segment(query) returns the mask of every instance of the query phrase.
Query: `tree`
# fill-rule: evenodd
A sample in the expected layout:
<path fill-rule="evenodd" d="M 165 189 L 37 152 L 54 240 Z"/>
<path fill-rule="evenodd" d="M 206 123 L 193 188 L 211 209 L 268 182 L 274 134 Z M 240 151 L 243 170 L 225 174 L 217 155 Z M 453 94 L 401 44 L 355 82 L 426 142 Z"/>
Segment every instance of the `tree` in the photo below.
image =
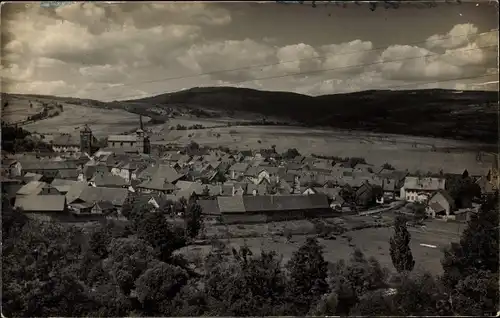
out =
<path fill-rule="evenodd" d="M 146 241 L 134 238 L 122 238 L 118 239 L 113 239 L 108 247 L 108 257 L 103 262 L 103 269 L 110 274 L 114 282 L 126 296 L 129 296 L 131 291 L 134 289 L 136 279 L 149 267 L 151 263 L 156 261 L 154 255 L 154 251 L 152 247 L 148 245 Z"/>
<path fill-rule="evenodd" d="M 197 203 L 195 198 L 191 197 L 187 207 L 184 216 L 187 234 L 189 237 L 194 238 L 198 235 L 203 226 L 202 213 L 201 206 Z"/>
<path fill-rule="evenodd" d="M 185 246 L 186 242 L 185 236 L 182 233 L 182 229 L 171 225 L 162 213 L 152 212 L 147 212 L 139 222 L 138 220 L 137 231 L 138 237 L 149 243 L 149 245 L 153 247 L 156 256 L 161 260 L 168 263 L 174 251 Z"/>
<path fill-rule="evenodd" d="M 308 238 L 305 244 L 298 249 L 287 264 L 290 275 L 290 280 L 288 293 L 293 301 L 294 314 L 304 315 L 309 311 L 315 300 L 319 299 L 323 295 L 328 291 L 328 285 L 326 281 L 327 275 L 327 264 L 323 257 L 323 251 L 316 238 Z"/>
<path fill-rule="evenodd" d="M 458 244 L 451 244 L 450 248 L 446 250 L 442 262 L 444 272 L 442 280 L 450 295 L 453 312 L 458 315 L 477 315 L 481 316 L 498 312 L 498 298 L 499 294 L 498 279 L 499 236 L 498 229 L 499 222 L 498 209 L 498 194 L 493 197 L 488 198 L 484 201 L 478 214 L 472 216 Z"/>
<path fill-rule="evenodd" d="M 172 308 L 172 302 L 174 298 L 179 292 L 183 286 L 185 286 L 188 280 L 188 274 L 182 268 L 161 262 L 157 262 L 145 271 L 135 282 L 137 296 L 142 305 L 143 311 L 151 316 L 158 316 L 160 315 L 171 316 Z"/>
<path fill-rule="evenodd" d="M 422 316 L 449 315 L 451 314 L 448 302 L 448 298 L 439 282 L 429 273 L 413 273 L 410 275 L 402 275 L 402 282 L 396 287 L 397 292 L 394 296 L 394 303 L 398 310 L 398 314 L 402 316 L 412 315 L 413 316 Z"/>
<path fill-rule="evenodd" d="M 392 166 L 392 165 L 388 163 L 384 163 L 382 166 L 383 169 L 390 170 L 395 170 L 394 166 Z"/>
<path fill-rule="evenodd" d="M 295 148 L 290 148 L 281 156 L 286 159 L 293 159 L 301 155 L 299 151 Z"/>
<path fill-rule="evenodd" d="M 337 295 L 334 291 L 333 293 L 323 295 L 321 299 L 317 302 L 313 308 L 309 311 L 308 316 L 332 316 L 336 315 L 337 305 L 338 302 Z"/>
<path fill-rule="evenodd" d="M 220 251 L 213 252 L 207 259 L 207 276 L 205 280 L 205 292 L 208 300 L 210 311 L 209 315 L 224 316 L 248 316 L 253 315 L 257 316 L 280 315 L 285 307 L 284 293 L 287 285 L 286 278 L 282 270 L 281 261 L 274 252 L 267 253 L 263 251 L 260 256 L 254 257 L 246 245 L 237 250 L 233 249 L 233 257 L 226 256 Z"/>
<path fill-rule="evenodd" d="M 411 236 L 407 229 L 406 224 L 406 218 L 399 216 L 395 219 L 394 228 L 394 235 L 390 239 L 390 253 L 393 265 L 399 273 L 400 272 L 410 271 L 413 270 L 415 264 L 409 244 L 410 242 Z"/>

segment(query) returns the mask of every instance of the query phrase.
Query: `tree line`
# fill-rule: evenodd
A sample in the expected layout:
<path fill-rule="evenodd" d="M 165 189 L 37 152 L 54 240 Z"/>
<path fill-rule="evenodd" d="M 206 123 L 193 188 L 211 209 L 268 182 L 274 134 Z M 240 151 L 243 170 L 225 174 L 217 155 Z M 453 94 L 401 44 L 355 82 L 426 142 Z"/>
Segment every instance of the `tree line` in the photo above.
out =
<path fill-rule="evenodd" d="M 66 225 L 29 219 L 20 211 L 13 209 L 7 200 L 2 200 L 2 252 L 3 312 L 6 317 L 81 316 L 103 317 L 108 316 L 203 316 L 352 315 L 488 315 L 498 311 L 498 196 L 485 200 L 479 213 L 471 218 L 459 242 L 450 246 L 444 253 L 442 262 L 443 274 L 439 276 L 414 271 L 415 263 L 409 245 L 411 238 L 402 218 L 396 220 L 390 244 L 390 254 L 398 279 L 390 279 L 390 269 L 383 268 L 375 258 L 366 256 L 359 250 L 354 250 L 350 259 L 329 263 L 323 258 L 323 248 L 317 238 L 310 236 L 286 263 L 275 251 L 263 251 L 256 253 L 247 245 L 233 249 L 220 241 L 215 241 L 209 254 L 197 260 L 189 260 L 176 251 L 190 246 L 202 229 L 200 206 L 193 199 L 181 201 L 181 222 L 171 223 L 163 213 L 158 213 L 138 197 L 127 202 L 123 212 L 129 222 L 109 221 L 89 230 Z"/>

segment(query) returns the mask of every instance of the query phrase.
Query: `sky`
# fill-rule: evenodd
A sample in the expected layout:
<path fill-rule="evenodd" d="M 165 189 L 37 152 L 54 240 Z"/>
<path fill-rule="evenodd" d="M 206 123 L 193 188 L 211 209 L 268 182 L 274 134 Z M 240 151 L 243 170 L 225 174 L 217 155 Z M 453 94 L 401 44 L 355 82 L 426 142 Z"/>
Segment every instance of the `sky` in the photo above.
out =
<path fill-rule="evenodd" d="M 202 86 L 233 86 L 278 91 L 290 91 L 311 95 L 343 93 L 374 89 L 413 89 L 440 88 L 464 90 L 498 90 L 498 10 L 493 1 L 465 2 L 458 4 L 441 4 L 433 8 L 412 4 L 401 5 L 397 10 L 380 7 L 372 12 L 367 4 L 342 6 L 319 4 L 314 8 L 309 4 L 279 4 L 271 1 L 253 3 L 177 2 L 102 4 L 89 2 L 70 4 L 54 8 L 41 7 L 39 3 L 8 3 L 1 6 L 1 66 L 2 92 L 67 96 L 107 101 L 133 99 Z"/>

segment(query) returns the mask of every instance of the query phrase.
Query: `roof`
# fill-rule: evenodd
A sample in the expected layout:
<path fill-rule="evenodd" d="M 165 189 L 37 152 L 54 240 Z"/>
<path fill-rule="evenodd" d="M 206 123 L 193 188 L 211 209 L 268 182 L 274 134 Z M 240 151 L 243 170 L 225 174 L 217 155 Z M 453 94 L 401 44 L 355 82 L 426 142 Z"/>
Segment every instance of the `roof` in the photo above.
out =
<path fill-rule="evenodd" d="M 39 181 L 44 177 L 42 176 L 44 175 L 30 172 L 27 172 L 22 178 L 25 182 L 34 181 Z"/>
<path fill-rule="evenodd" d="M 42 190 L 47 184 L 48 183 L 37 181 L 30 181 L 30 182 L 21 187 L 17 192 L 18 195 L 34 195 L 39 194 Z"/>
<path fill-rule="evenodd" d="M 437 202 L 432 202 L 429 206 L 433 211 L 437 213 L 440 212 L 445 211 L 445 208 Z"/>
<path fill-rule="evenodd" d="M 108 201 L 112 202 L 116 206 L 122 206 L 129 194 L 128 189 L 118 188 L 93 187 L 86 187 L 80 194 L 78 198 L 86 202 L 93 203 L 104 201 Z"/>
<path fill-rule="evenodd" d="M 314 194 L 312 195 L 304 195 L 258 196 L 244 196 L 220 197 L 217 199 L 221 213 L 232 213 L 255 212 L 259 212 L 278 211 L 285 210 L 289 211 L 294 210 L 304 210 L 329 208 L 328 201 L 326 195 L 320 194 Z"/>
<path fill-rule="evenodd" d="M 109 135 L 107 139 L 108 142 L 135 142 L 138 140 L 137 135 Z"/>
<path fill-rule="evenodd" d="M 404 188 L 408 190 L 417 190 L 436 191 L 441 189 L 445 190 L 445 178 L 420 177 L 416 177 L 406 176 L 404 183 Z"/>
<path fill-rule="evenodd" d="M 127 181 L 123 178 L 117 175 L 114 175 L 108 172 L 109 173 L 96 173 L 93 179 L 94 182 L 97 187 L 114 186 L 120 186 L 118 187 L 126 186 L 128 185 Z"/>
<path fill-rule="evenodd" d="M 202 210 L 202 214 L 216 215 L 220 215 L 221 213 L 220 208 L 219 210 L 219 205 L 217 200 L 199 200 L 197 201 L 200 206 Z"/>
<path fill-rule="evenodd" d="M 217 200 L 221 213 L 231 213 L 246 212 L 242 196 L 238 196 L 222 197 L 222 196 L 217 198 Z"/>
<path fill-rule="evenodd" d="M 165 178 L 168 182 L 173 183 L 183 177 L 183 175 L 179 173 L 173 168 L 168 165 L 164 164 L 160 164 L 158 165 L 151 165 L 141 172 L 139 174 L 138 178 L 143 179 L 157 177 Z"/>
<path fill-rule="evenodd" d="M 177 188 L 181 191 L 190 189 L 195 183 L 196 182 L 184 181 L 177 181 L 175 184 L 176 188 Z"/>
<path fill-rule="evenodd" d="M 57 189 L 58 191 L 63 192 L 68 192 L 73 185 L 79 182 L 79 181 L 70 180 L 64 179 L 55 179 L 51 182 L 51 186 Z"/>
<path fill-rule="evenodd" d="M 65 170 L 59 170 L 56 175 L 57 178 L 64 179 L 75 179 L 75 181 L 78 177 L 79 173 L 77 169 L 69 169 Z"/>
<path fill-rule="evenodd" d="M 72 169 L 77 169 L 77 165 L 75 161 L 57 161 L 43 160 L 39 160 L 37 161 L 23 162 L 22 165 L 22 170 L 26 171 L 29 170 L 51 170 Z"/>
<path fill-rule="evenodd" d="M 172 191 L 176 189 L 176 187 L 170 182 L 165 178 L 161 177 L 154 177 L 153 179 L 144 181 L 145 182 L 140 183 L 137 187 L 147 189 L 162 191 Z"/>
<path fill-rule="evenodd" d="M 247 186 L 246 193 L 252 196 L 254 189 L 258 195 L 265 195 L 267 192 L 267 186 L 264 184 L 258 184 L 260 185 L 252 184 L 248 184 Z"/>
<path fill-rule="evenodd" d="M 60 212 L 63 212 L 65 208 L 65 204 L 66 200 L 64 195 L 30 195 L 28 196 L 22 196 L 16 198 L 15 207 L 20 208 L 26 212 L 33 211 Z"/>
<path fill-rule="evenodd" d="M 248 169 L 249 165 L 246 163 L 237 163 L 233 165 L 228 169 L 231 171 L 244 172 Z"/>

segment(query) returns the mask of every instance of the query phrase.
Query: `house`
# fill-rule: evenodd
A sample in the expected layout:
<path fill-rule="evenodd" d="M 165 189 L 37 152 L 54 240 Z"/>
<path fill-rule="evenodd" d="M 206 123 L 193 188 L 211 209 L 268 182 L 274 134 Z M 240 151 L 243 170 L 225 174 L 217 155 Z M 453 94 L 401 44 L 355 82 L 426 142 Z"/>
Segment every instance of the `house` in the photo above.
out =
<path fill-rule="evenodd" d="M 455 203 L 453 199 L 446 190 L 439 190 L 431 196 L 427 203 L 427 207 L 426 210 L 428 214 L 434 218 L 437 216 L 443 216 L 448 217 L 455 209 Z"/>
<path fill-rule="evenodd" d="M 64 220 L 68 219 L 67 213 L 66 200 L 64 195 L 29 195 L 25 196 L 21 196 L 17 198 L 14 207 L 22 210 L 28 217 L 43 221 Z"/>
<path fill-rule="evenodd" d="M 80 147 L 80 136 L 68 134 L 60 134 L 53 139 L 51 143 L 52 145 L 52 150 L 59 153 L 62 152 L 80 152 L 81 148 Z"/>
<path fill-rule="evenodd" d="M 95 187 L 84 185 L 85 186 L 77 185 L 73 185 L 66 195 L 66 199 L 71 212 L 75 214 L 90 214 L 96 203 L 110 201 L 117 211 L 121 211 L 123 205 L 129 194 L 128 189 L 116 188 Z"/>
<path fill-rule="evenodd" d="M 89 182 L 92 186 L 96 187 L 123 188 L 128 188 L 130 184 L 124 179 L 120 176 L 111 174 L 111 172 L 103 173 L 98 172 L 94 176 Z"/>
<path fill-rule="evenodd" d="M 364 182 L 355 192 L 355 201 L 358 206 L 369 206 L 374 203 L 375 203 L 376 199 L 376 196 L 374 188 L 370 183 L 366 182 Z"/>
<path fill-rule="evenodd" d="M 218 197 L 217 200 L 221 216 L 222 222 L 226 224 L 249 223 L 262 223 L 278 221 L 302 219 L 312 217 L 333 216 L 333 212 L 328 203 L 327 196 L 317 194 L 304 196 L 300 195 L 291 195 L 275 196 L 271 195 L 261 196 L 248 196 Z"/>
<path fill-rule="evenodd" d="M 141 168 L 145 168 L 145 164 L 138 162 L 123 162 L 111 168 L 110 172 L 114 175 L 120 176 L 122 178 L 127 182 L 137 179 L 137 173 Z"/>
<path fill-rule="evenodd" d="M 248 184 L 246 190 L 246 194 L 249 195 L 265 195 L 268 193 L 267 189 L 267 185 L 263 184 L 255 185 L 257 184 Z"/>
<path fill-rule="evenodd" d="M 75 183 L 79 183 L 79 181 L 68 180 L 64 179 L 54 179 L 51 183 L 50 185 L 58 191 L 59 193 L 64 195 L 70 190 L 71 186 L 75 184 Z"/>
<path fill-rule="evenodd" d="M 36 161 L 26 162 L 22 163 L 22 169 L 23 173 L 29 172 L 41 174 L 47 178 L 55 178 L 59 174 L 61 170 L 77 170 L 77 164 L 73 161 L 59 161 L 41 160 Z"/>
<path fill-rule="evenodd" d="M 229 175 L 230 179 L 234 180 L 238 180 L 244 177 L 244 175 L 246 171 L 249 167 L 248 163 L 234 163 L 229 169 Z"/>
<path fill-rule="evenodd" d="M 143 129 L 137 129 L 136 134 L 128 135 L 111 135 L 107 137 L 108 148 L 120 150 L 126 153 L 143 153 L 148 154 L 150 151 L 150 146 L 149 137 L 145 135 Z"/>
<path fill-rule="evenodd" d="M 409 202 L 422 202 L 427 201 L 432 194 L 440 190 L 445 190 L 445 178 L 424 177 L 420 177 L 408 176 L 405 179 L 404 184 L 400 191 L 400 198 L 405 200 Z"/>
<path fill-rule="evenodd" d="M 169 183 L 174 183 L 183 178 L 185 175 L 179 173 L 173 168 L 168 165 L 163 164 L 155 165 L 157 164 L 152 164 L 138 174 L 138 179 L 143 180 L 150 180 L 154 178 L 161 178 L 165 179 Z"/>
<path fill-rule="evenodd" d="M 176 189 L 175 185 L 168 181 L 168 179 L 164 177 L 154 177 L 153 179 L 147 180 L 141 183 L 136 187 L 139 191 L 147 193 L 152 193 L 150 192 L 157 193 L 170 194 L 174 192 Z"/>
<path fill-rule="evenodd" d="M 331 208 L 337 210 L 341 209 L 345 202 L 345 201 L 340 194 L 341 189 L 339 188 L 312 188 L 313 192 L 315 192 L 311 194 L 323 194 L 327 196 L 329 203 Z"/>
<path fill-rule="evenodd" d="M 392 200 L 396 198 L 397 197 L 398 189 L 396 186 L 396 181 L 393 179 L 386 178 L 382 180 L 382 184 L 383 194 L 385 200 Z"/>
<path fill-rule="evenodd" d="M 7 173 L 8 177 L 13 178 L 18 177 L 22 175 L 22 166 L 20 162 L 14 159 L 2 159 L 1 165 L 3 170 L 4 169 Z"/>

